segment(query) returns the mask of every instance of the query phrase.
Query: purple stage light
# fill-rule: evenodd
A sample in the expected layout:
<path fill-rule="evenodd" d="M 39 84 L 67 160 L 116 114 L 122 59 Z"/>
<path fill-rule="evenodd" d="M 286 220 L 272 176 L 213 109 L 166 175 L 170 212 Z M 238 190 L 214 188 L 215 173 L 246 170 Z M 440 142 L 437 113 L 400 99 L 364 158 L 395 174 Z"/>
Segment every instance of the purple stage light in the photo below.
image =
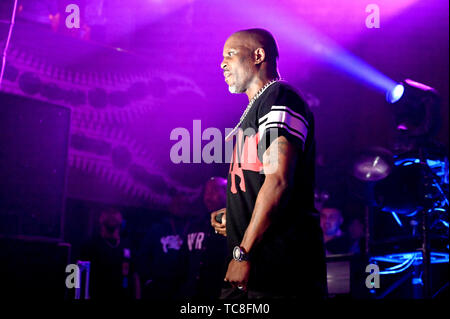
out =
<path fill-rule="evenodd" d="M 424 84 L 409 79 L 407 79 L 396 86 L 392 91 L 387 93 L 387 101 L 393 104 L 397 129 L 415 135 L 431 134 L 432 135 L 436 134 L 441 122 L 440 113 L 441 98 L 436 90 Z"/>
<path fill-rule="evenodd" d="M 376 88 L 378 93 L 399 97 L 399 83 L 384 75 L 410 74 L 436 87 L 445 99 L 449 90 L 442 86 L 449 80 L 440 71 L 448 66 L 443 59 L 449 51 L 444 41 L 447 35 L 443 0 L 420 2 L 416 0 L 378 0 L 382 27 L 369 29 L 365 23 L 370 14 L 366 9 L 369 2 L 320 0 L 313 2 L 305 0 L 218 1 L 172 0 L 87 1 L 80 7 L 82 19 L 91 29 L 90 41 L 63 33 L 65 10 L 59 10 L 61 18 L 59 31 L 37 25 L 39 21 L 49 25 L 47 4 L 54 0 L 43 0 L 41 5 L 31 0 L 22 0 L 23 10 L 19 12 L 5 71 L 5 88 L 46 101 L 56 101 L 71 108 L 73 112 L 73 134 L 78 134 L 70 147 L 71 169 L 99 177 L 106 162 L 115 172 L 110 185 L 117 188 L 124 184 L 125 193 L 134 195 L 134 187 L 150 185 L 134 178 L 120 167 L 129 165 L 125 155 L 123 166 L 110 153 L 117 147 L 127 146 L 134 163 L 142 165 L 146 172 L 154 172 L 154 168 L 161 170 L 161 174 L 193 187 L 208 177 L 221 174 L 217 166 L 174 165 L 168 159 L 171 145 L 168 141 L 170 131 L 177 127 L 192 128 L 193 119 L 202 119 L 202 127 L 216 127 L 222 130 L 233 125 L 247 103 L 245 96 L 229 95 L 224 85 L 222 73 L 218 66 L 226 37 L 239 29 L 262 27 L 274 34 L 280 49 L 279 65 L 282 77 L 295 86 L 304 90 L 305 98 L 317 116 L 318 139 L 328 158 L 338 157 L 341 151 L 347 153 L 361 145 L 384 144 L 392 134 L 386 128 L 393 109 L 400 110 L 409 89 L 404 84 L 405 92 L 391 108 L 379 109 L 380 100 L 372 99 L 374 92 L 360 85 Z M 361 168 L 364 179 L 371 178 L 384 171 L 381 161 L 373 157 Z M 408 123 L 398 122 L 399 129 L 407 133 L 411 129 Z M 136 148 L 129 147 L 129 138 L 136 143 Z M 79 187 L 74 181 L 68 191 Z M 30 28 L 30 21 L 36 22 L 36 28 Z M 317 96 L 313 103 L 307 96 Z M 355 136 L 351 144 L 347 136 Z M 444 116 L 449 108 L 444 104 Z"/>
<path fill-rule="evenodd" d="M 405 89 L 403 85 L 401 84 L 397 84 L 392 90 L 387 92 L 386 97 L 387 101 L 390 103 L 394 103 L 398 101 L 403 95 Z"/>
<path fill-rule="evenodd" d="M 390 94 L 394 89 L 397 94 L 397 88 L 398 83 L 353 54 L 337 43 L 338 35 L 334 41 L 313 27 L 306 20 L 305 9 L 312 9 L 322 13 L 318 4 L 313 5 L 308 1 L 302 2 L 284 1 L 277 5 L 270 5 L 271 1 L 266 1 L 267 5 L 262 5 L 253 1 L 245 2 L 245 8 L 231 6 L 227 8 L 233 11 L 236 21 L 245 21 L 246 25 L 242 28 L 258 26 L 271 31 L 280 43 L 280 47 L 287 45 L 293 47 L 298 54 L 299 60 L 306 54 L 314 60 L 327 63 L 369 86 L 385 94 Z M 330 15 L 333 20 L 345 20 L 350 19 L 349 14 L 340 6 L 333 11 L 329 1 L 322 0 L 318 2 L 324 4 L 329 12 L 323 14 L 325 22 L 320 22 L 327 28 L 331 25 L 327 20 Z M 360 11 L 360 17 L 364 22 L 364 6 L 355 6 L 354 1 L 346 1 L 343 5 L 349 12 Z M 389 12 L 391 16 L 415 2 L 410 0 L 390 7 L 386 2 L 386 7 L 390 8 Z M 246 6 L 252 12 L 251 16 L 247 15 Z M 266 19 L 269 16 L 277 17 L 277 19 Z M 362 28 L 355 28 L 358 32 Z"/>

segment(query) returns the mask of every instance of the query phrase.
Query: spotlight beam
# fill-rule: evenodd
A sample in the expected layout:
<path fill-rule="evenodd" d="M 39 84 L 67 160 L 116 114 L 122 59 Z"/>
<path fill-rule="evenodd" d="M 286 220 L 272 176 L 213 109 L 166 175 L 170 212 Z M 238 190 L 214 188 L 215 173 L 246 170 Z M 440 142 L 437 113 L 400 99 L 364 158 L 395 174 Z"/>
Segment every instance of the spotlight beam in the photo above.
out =
<path fill-rule="evenodd" d="M 227 7 L 228 11 L 233 10 L 233 15 L 235 15 L 242 21 L 247 21 L 247 27 L 255 25 L 265 28 L 273 32 L 276 37 L 287 41 L 304 53 L 309 54 L 315 58 L 329 64 L 369 86 L 387 95 L 397 87 L 398 83 L 374 68 L 364 61 L 343 48 L 327 37 L 308 25 L 299 21 L 295 10 L 289 10 L 280 6 L 267 6 L 261 5 L 253 1 L 249 1 L 238 7 L 231 6 Z M 224 5 L 216 1 L 218 8 Z M 267 19 L 267 17 L 278 17 L 275 19 Z M 252 12 L 251 17 L 246 12 Z"/>

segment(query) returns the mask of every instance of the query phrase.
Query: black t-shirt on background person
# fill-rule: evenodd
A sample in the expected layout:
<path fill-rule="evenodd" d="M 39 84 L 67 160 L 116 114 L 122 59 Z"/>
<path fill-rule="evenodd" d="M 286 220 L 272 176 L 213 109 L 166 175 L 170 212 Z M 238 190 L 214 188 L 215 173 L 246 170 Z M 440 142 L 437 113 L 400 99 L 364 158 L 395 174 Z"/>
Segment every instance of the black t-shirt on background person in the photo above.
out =
<path fill-rule="evenodd" d="M 233 247 L 240 245 L 252 215 L 257 196 L 265 180 L 262 163 L 262 155 L 276 137 L 283 136 L 299 148 L 299 154 L 295 168 L 293 184 L 283 200 L 284 205 L 272 215 L 272 222 L 262 239 L 251 251 L 251 268 L 248 289 L 258 291 L 274 293 L 280 295 L 300 294 L 300 290 L 324 296 L 326 281 L 326 272 L 322 233 L 319 223 L 319 217 L 314 207 L 314 185 L 315 153 L 314 118 L 308 106 L 294 89 L 285 82 L 276 82 L 267 88 L 255 102 L 243 122 L 237 135 L 228 177 L 227 196 L 227 225 L 228 259 L 231 259 Z"/>
<path fill-rule="evenodd" d="M 157 223 L 153 224 L 145 236 L 139 249 L 138 256 L 138 271 L 141 281 L 142 299 L 177 299 L 184 298 L 184 294 L 182 288 L 187 275 L 186 235 L 190 224 L 183 219 L 182 218 L 166 218 Z"/>
<path fill-rule="evenodd" d="M 342 234 L 344 235 L 338 236 L 326 242 L 325 245 L 327 255 L 330 254 L 344 254 L 355 253 L 353 245 L 354 245 L 354 241 L 348 236 L 346 234 Z"/>
<path fill-rule="evenodd" d="M 186 244 L 188 263 L 188 271 L 183 293 L 186 298 L 206 300 L 213 300 L 219 297 L 225 274 L 226 240 L 223 236 L 216 234 L 211 226 L 209 213 L 205 211 L 202 217 L 193 219 L 187 232 L 186 240 Z"/>
<path fill-rule="evenodd" d="M 122 238 L 118 243 L 114 240 L 105 239 L 100 236 L 96 236 L 84 244 L 81 249 L 80 259 L 83 261 L 91 261 L 89 284 L 89 294 L 92 299 L 130 299 L 135 298 L 135 284 L 133 276 L 134 272 L 134 253 L 128 240 Z"/>

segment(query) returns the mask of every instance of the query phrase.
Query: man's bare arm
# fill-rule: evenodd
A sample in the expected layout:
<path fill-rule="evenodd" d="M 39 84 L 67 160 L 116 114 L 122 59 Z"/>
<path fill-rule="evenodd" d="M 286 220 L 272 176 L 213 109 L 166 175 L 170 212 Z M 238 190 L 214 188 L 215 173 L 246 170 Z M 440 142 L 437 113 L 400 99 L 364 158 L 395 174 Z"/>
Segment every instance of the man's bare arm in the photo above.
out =
<path fill-rule="evenodd" d="M 258 194 L 252 216 L 243 238 L 241 245 L 247 252 L 250 252 L 254 245 L 259 242 L 271 223 L 271 214 L 276 211 L 280 204 L 283 196 L 292 182 L 296 162 L 298 155 L 298 148 L 291 143 L 283 136 L 274 140 L 266 151 L 263 156 L 263 161 L 264 171 L 267 172 L 265 180 Z"/>

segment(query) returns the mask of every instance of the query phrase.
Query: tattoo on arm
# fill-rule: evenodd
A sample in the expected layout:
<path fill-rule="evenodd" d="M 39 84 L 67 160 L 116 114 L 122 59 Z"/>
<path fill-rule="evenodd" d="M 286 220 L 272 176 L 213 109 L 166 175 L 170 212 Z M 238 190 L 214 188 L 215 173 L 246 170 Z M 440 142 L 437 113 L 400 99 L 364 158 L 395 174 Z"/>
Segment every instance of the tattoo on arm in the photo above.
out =
<path fill-rule="evenodd" d="M 292 145 L 285 137 L 280 137 L 275 140 L 271 144 L 266 151 L 263 156 L 263 160 L 264 168 L 265 172 L 270 174 L 277 172 L 280 167 L 283 170 L 279 173 L 283 172 L 287 169 L 288 171 L 292 169 L 292 165 L 295 163 L 297 155 L 295 150 L 293 150 Z"/>
<path fill-rule="evenodd" d="M 287 155 L 287 153 L 288 143 L 285 141 L 276 141 L 278 148 L 278 153 L 280 153 L 285 156 Z"/>
<path fill-rule="evenodd" d="M 269 147 L 264 154 L 265 156 L 264 164 L 272 164 L 279 163 L 280 159 L 280 154 L 284 156 L 287 156 L 288 152 L 288 142 L 284 141 L 275 140 Z"/>

